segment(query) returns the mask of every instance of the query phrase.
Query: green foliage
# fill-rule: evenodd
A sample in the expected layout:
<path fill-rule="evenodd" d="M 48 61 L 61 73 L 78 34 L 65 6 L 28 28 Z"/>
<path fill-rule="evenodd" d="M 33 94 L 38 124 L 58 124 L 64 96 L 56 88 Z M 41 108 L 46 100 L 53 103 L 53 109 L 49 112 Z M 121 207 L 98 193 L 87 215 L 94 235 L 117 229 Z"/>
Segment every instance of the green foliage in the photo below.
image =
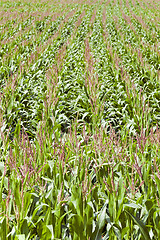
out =
<path fill-rule="evenodd" d="M 89 1 L 78 3 L 66 1 L 62 4 L 56 1 L 38 2 L 18 1 L 0 1 L 0 12 L 4 13 L 0 18 L 0 39 L 1 43 L 0 56 L 0 240 L 27 240 L 31 239 L 48 240 L 64 239 L 69 240 L 126 240 L 130 239 L 139 240 L 145 239 L 150 240 L 160 239 L 160 133 L 159 129 L 160 117 L 160 77 L 159 73 L 160 61 L 158 50 L 158 43 L 160 36 L 158 27 L 159 11 L 150 7 L 144 7 L 142 2 L 123 1 Z M 155 6 L 159 7 L 159 3 L 155 2 Z"/>

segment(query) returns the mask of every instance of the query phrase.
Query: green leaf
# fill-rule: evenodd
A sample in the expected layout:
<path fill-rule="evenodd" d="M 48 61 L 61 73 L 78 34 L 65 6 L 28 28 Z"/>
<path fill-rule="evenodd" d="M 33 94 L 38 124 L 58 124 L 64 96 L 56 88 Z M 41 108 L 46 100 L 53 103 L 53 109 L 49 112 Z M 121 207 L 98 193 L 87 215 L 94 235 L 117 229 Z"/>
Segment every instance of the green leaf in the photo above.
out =
<path fill-rule="evenodd" d="M 4 171 L 4 162 L 0 162 L 0 172 L 1 172 L 0 176 L 3 175 Z"/>
<path fill-rule="evenodd" d="M 126 210 L 125 211 L 134 221 L 139 227 L 142 234 L 145 239 L 146 240 L 151 240 L 151 239 L 149 235 L 148 230 L 145 225 L 144 225 L 142 221 L 141 221 L 136 217 Z"/>
<path fill-rule="evenodd" d="M 25 237 L 27 237 L 29 233 L 29 228 L 27 223 L 27 219 L 23 219 L 25 220 L 22 220 L 21 225 L 21 234 L 22 232 L 24 236 L 25 233 Z"/>
<path fill-rule="evenodd" d="M 103 207 L 99 215 L 98 220 L 97 222 L 95 231 L 93 235 L 95 240 L 99 240 L 102 239 L 102 230 L 106 222 L 106 208 L 107 202 L 106 202 Z"/>
<path fill-rule="evenodd" d="M 156 175 L 154 175 L 157 186 L 158 192 L 160 196 L 160 180 L 158 176 Z"/>
<path fill-rule="evenodd" d="M 51 225 L 47 225 L 47 227 L 51 233 L 52 239 L 54 239 L 54 233 L 53 226 Z"/>

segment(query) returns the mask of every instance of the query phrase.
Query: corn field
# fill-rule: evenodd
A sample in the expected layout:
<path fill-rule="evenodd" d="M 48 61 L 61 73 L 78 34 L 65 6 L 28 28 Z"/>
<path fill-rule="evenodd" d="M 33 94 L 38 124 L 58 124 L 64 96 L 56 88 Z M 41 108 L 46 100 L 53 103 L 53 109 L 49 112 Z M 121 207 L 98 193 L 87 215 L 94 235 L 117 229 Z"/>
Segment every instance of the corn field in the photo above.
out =
<path fill-rule="evenodd" d="M 43 0 L 39 1 L 33 0 L 1 0 L 0 5 L 0 240 L 156 240 L 160 239 L 160 2 L 155 0 Z"/>

